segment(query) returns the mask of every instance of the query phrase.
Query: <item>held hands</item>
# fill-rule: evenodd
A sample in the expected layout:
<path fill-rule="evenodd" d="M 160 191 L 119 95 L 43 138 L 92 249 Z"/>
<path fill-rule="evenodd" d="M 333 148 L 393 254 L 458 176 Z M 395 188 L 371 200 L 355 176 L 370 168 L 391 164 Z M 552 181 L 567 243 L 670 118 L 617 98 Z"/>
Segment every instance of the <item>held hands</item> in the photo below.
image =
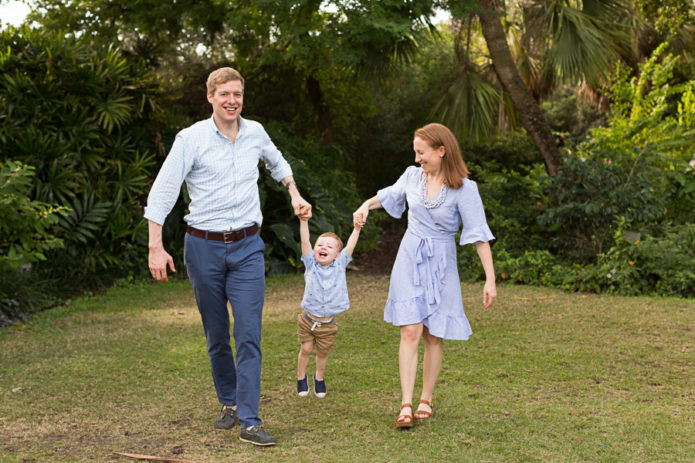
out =
<path fill-rule="evenodd" d="M 487 309 L 493 303 L 497 296 L 496 291 L 496 285 L 494 281 L 486 281 L 483 291 L 483 300 L 484 308 Z"/>
<path fill-rule="evenodd" d="M 150 249 L 149 253 L 148 262 L 151 275 L 158 281 L 168 282 L 168 279 L 166 267 L 168 265 L 172 272 L 176 272 L 176 271 L 172 257 L 162 248 L 157 249 Z"/>
<path fill-rule="evenodd" d="M 364 204 L 353 213 L 353 224 L 355 228 L 360 229 L 366 224 L 366 221 L 369 214 L 369 208 Z"/>
<path fill-rule="evenodd" d="M 295 197 L 297 198 L 292 198 L 292 205 L 295 215 L 301 220 L 309 220 L 312 216 L 312 206 L 305 200 L 300 196 Z"/>

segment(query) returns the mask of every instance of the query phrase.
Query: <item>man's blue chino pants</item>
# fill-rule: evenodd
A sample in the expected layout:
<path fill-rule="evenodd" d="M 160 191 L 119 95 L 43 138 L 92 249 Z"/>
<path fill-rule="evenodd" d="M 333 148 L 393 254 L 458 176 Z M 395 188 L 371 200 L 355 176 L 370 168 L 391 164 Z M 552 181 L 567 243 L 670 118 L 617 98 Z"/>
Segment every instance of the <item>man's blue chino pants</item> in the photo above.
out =
<path fill-rule="evenodd" d="M 192 285 L 204 328 L 214 384 L 220 403 L 224 405 L 237 405 L 238 415 L 242 428 L 262 424 L 258 414 L 260 394 L 261 360 L 261 325 L 265 283 L 264 244 L 258 233 L 229 243 L 193 236 L 186 233 L 184 245 L 184 262 Z M 233 333 L 236 350 L 236 363 L 230 344 L 230 321 L 227 301 L 231 306 L 234 323 Z"/>

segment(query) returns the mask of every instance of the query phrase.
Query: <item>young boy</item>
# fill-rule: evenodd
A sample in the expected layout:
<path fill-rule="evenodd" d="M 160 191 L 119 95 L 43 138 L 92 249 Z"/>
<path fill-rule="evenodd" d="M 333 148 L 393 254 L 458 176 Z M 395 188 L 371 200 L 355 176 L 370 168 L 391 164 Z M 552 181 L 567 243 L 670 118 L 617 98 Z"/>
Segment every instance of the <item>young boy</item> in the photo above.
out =
<path fill-rule="evenodd" d="M 324 375 L 328 354 L 332 351 L 337 330 L 336 315 L 348 309 L 349 305 L 346 277 L 346 269 L 358 240 L 361 227 L 354 227 L 344 250 L 342 240 L 335 233 L 325 233 L 319 236 L 312 250 L 308 222 L 308 218 L 300 218 L 300 231 L 302 259 L 305 265 L 305 291 L 301 306 L 304 310 L 298 317 L 298 338 L 301 345 L 298 357 L 297 384 L 298 395 L 303 397 L 309 394 L 308 380 L 306 370 L 315 344 L 316 348 L 316 371 L 314 377 L 314 393 L 319 399 L 326 396 L 326 387 Z"/>

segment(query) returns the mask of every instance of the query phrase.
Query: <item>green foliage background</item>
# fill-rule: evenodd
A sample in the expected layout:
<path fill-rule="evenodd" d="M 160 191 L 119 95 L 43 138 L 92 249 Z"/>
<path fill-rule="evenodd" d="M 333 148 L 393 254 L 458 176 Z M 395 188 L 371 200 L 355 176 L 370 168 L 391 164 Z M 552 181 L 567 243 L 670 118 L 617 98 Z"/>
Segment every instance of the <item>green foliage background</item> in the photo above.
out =
<path fill-rule="evenodd" d="M 29 19 L 39 26 L 0 31 L 0 207 L 6 221 L 0 229 L 0 324 L 73 296 L 141 277 L 146 271 L 146 225 L 141 213 L 150 186 L 178 130 L 211 114 L 203 85 L 211 69 L 233 65 L 246 77 L 244 116 L 262 123 L 291 164 L 302 194 L 314 205 L 313 233 L 330 230 L 347 237 L 351 229 L 351 211 L 413 163 L 412 132 L 427 122 L 442 121 L 455 131 L 483 198 L 490 225 L 498 239 L 492 245 L 499 279 L 602 292 L 667 294 L 690 297 L 693 293 L 692 212 L 695 208 L 695 182 L 692 163 L 695 150 L 695 66 L 692 52 L 695 35 L 693 8 L 680 0 L 670 1 L 663 8 L 647 0 L 630 9 L 620 2 L 532 2 L 504 5 L 504 25 L 520 77 L 541 106 L 562 151 L 563 163 L 556 177 L 547 176 L 538 149 L 518 126 L 519 116 L 499 82 L 475 13 L 481 2 L 366 0 L 355 2 L 289 1 L 281 12 L 268 0 L 177 2 L 164 7 L 156 2 L 131 3 L 125 9 L 106 0 L 73 1 L 39 0 Z M 298 224 L 290 209 L 286 192 L 260 169 L 268 273 L 293 272 L 299 268 Z M 164 226 L 164 242 L 182 276 L 183 219 L 188 203 L 185 188 Z M 479 279 L 483 275 L 473 246 L 459 249 L 462 278 Z M 379 219 L 362 232 L 358 253 L 378 245 Z M 436 27 L 431 22 L 436 7 L 452 12 L 452 22 Z"/>
<path fill-rule="evenodd" d="M 64 245 L 43 252 L 44 259 L 31 263 L 31 279 L 46 282 L 54 299 L 110 284 L 117 279 L 136 275 L 145 255 L 143 236 L 146 227 L 140 216 L 157 150 L 158 108 L 155 99 L 159 89 L 152 73 L 142 63 L 128 61 L 117 49 L 92 47 L 89 43 L 55 33 L 25 27 L 20 30 L 7 29 L 0 34 L 0 123 L 0 162 L 20 162 L 30 168 L 33 175 L 31 185 L 25 193 L 37 204 L 58 205 L 62 210 L 48 226 L 34 226 L 34 234 L 50 236 Z M 3 285 L 3 300 L 30 311 L 30 287 Z M 26 242 L 18 233 L 19 227 L 3 228 L 3 240 Z M 16 270 L 8 270 L 14 280 L 22 281 Z M 3 307 L 3 314 L 12 316 L 12 311 Z"/>

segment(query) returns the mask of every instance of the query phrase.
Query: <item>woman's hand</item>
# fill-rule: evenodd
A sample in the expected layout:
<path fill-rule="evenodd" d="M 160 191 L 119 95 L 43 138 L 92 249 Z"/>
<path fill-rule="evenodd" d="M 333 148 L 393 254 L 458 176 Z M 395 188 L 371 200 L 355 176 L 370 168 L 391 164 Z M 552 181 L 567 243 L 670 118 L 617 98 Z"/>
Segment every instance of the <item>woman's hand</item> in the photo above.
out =
<path fill-rule="evenodd" d="M 353 213 L 353 224 L 355 228 L 361 229 L 366 223 L 367 218 L 369 214 L 369 206 L 365 203 Z"/>
<path fill-rule="evenodd" d="M 382 206 L 378 196 L 374 196 L 363 203 L 353 214 L 353 225 L 357 228 L 361 229 L 366 223 L 369 212 L 372 209 L 381 208 Z"/>
<path fill-rule="evenodd" d="M 493 279 L 492 281 L 486 281 L 483 291 L 483 303 L 485 309 L 489 307 L 493 303 L 497 296 L 496 291 L 496 285 Z"/>

